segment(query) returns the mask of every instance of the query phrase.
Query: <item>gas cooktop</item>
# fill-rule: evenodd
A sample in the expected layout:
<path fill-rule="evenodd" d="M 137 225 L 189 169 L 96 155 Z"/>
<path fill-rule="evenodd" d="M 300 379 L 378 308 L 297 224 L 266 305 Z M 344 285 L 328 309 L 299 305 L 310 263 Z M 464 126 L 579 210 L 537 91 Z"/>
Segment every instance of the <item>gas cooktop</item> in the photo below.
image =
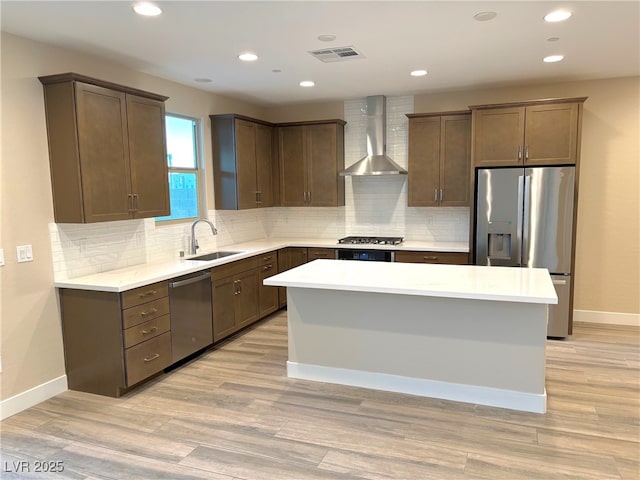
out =
<path fill-rule="evenodd" d="M 398 245 L 403 242 L 404 238 L 402 237 L 380 237 L 358 236 L 347 236 L 349 237 L 342 238 L 338 240 L 338 243 L 343 244 L 365 244 L 388 245 Z"/>

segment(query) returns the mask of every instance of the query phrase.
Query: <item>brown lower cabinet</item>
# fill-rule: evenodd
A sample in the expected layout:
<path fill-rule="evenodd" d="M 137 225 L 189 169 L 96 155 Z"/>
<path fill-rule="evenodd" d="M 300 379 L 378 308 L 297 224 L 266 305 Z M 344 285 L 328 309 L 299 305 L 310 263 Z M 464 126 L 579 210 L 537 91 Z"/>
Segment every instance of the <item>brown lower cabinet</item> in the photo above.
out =
<path fill-rule="evenodd" d="M 69 389 L 115 397 L 119 397 L 137 384 L 164 370 L 172 364 L 170 311 L 167 280 L 120 293 L 63 288 L 59 290 L 62 319 L 65 361 Z M 335 249 L 327 248 L 288 247 L 212 268 L 212 290 L 213 334 L 214 343 L 222 340 L 286 305 L 286 289 L 282 287 L 270 287 L 262 285 L 263 279 L 318 258 L 335 258 Z M 397 262 L 468 264 L 468 253 L 404 251 L 396 251 Z"/>
<path fill-rule="evenodd" d="M 278 251 L 278 271 L 283 272 L 287 270 L 298 266 L 308 262 L 308 249 L 305 247 L 288 247 Z M 278 287 L 279 307 L 281 308 L 286 306 L 286 287 Z"/>
<path fill-rule="evenodd" d="M 214 343 L 221 340 L 259 319 L 259 292 L 258 257 L 253 257 L 212 268 L 212 295 L 213 333 Z"/>
<path fill-rule="evenodd" d="M 120 293 L 69 289 L 59 289 L 62 318 L 66 373 L 69 389 L 114 397 L 118 397 L 136 384 L 168 367 L 172 363 L 168 291 L 167 281 Z"/>
<path fill-rule="evenodd" d="M 258 256 L 259 288 L 259 316 L 262 318 L 276 311 L 280 308 L 279 301 L 279 287 L 267 286 L 263 285 L 263 281 L 279 272 L 278 265 L 278 252 L 274 251 Z"/>
<path fill-rule="evenodd" d="M 395 262 L 412 263 L 445 264 L 457 264 L 462 265 L 469 264 L 469 254 L 462 252 L 443 252 L 421 251 L 396 251 L 395 258 Z"/>
<path fill-rule="evenodd" d="M 279 287 L 272 287 L 263 285 L 263 280 L 281 271 L 280 260 L 287 257 L 285 248 L 281 250 L 269 252 L 220 266 L 212 269 L 212 299 L 214 342 L 223 340 L 241 329 L 270 314 L 281 308 Z M 295 250 L 293 256 L 299 252 Z"/>

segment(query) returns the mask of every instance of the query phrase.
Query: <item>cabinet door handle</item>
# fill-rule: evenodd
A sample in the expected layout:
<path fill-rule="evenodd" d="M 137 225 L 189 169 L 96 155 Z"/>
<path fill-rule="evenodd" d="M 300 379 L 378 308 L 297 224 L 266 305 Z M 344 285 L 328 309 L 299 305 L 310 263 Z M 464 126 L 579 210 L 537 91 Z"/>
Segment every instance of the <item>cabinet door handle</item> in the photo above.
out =
<path fill-rule="evenodd" d="M 439 192 L 439 199 L 441 203 L 443 200 L 443 189 L 440 189 Z"/>
<path fill-rule="evenodd" d="M 435 256 L 424 256 L 423 259 L 426 260 L 430 261 L 434 261 L 438 260 L 439 257 Z"/>
<path fill-rule="evenodd" d="M 133 205 L 134 211 L 138 211 L 138 194 L 136 193 L 137 194 L 133 194 Z"/>
<path fill-rule="evenodd" d="M 528 143 L 525 147 L 525 160 L 526 162 L 529 158 L 529 147 Z"/>
<path fill-rule="evenodd" d="M 157 293 L 157 291 L 155 290 L 151 290 L 144 293 L 139 294 L 140 299 L 141 298 L 152 295 L 156 295 Z"/>
<path fill-rule="evenodd" d="M 520 145 L 518 145 L 517 159 L 520 161 L 521 159 L 522 161 L 522 146 Z"/>
<path fill-rule="evenodd" d="M 155 360 L 160 357 L 160 354 L 158 353 L 156 353 L 150 357 L 146 357 L 144 358 L 144 362 L 150 362 L 154 360 Z"/>
<path fill-rule="evenodd" d="M 152 308 L 152 309 L 148 311 L 144 311 L 140 312 L 140 316 L 143 317 L 156 313 L 157 313 L 158 309 L 154 308 Z"/>
<path fill-rule="evenodd" d="M 158 327 L 156 326 L 154 326 L 149 329 L 145 330 L 142 330 L 141 333 L 142 335 L 146 335 L 154 332 L 158 330 Z"/>
<path fill-rule="evenodd" d="M 130 212 L 130 213 L 134 211 L 133 202 L 133 196 L 132 194 L 128 194 L 128 201 L 129 205 L 128 212 Z"/>
<path fill-rule="evenodd" d="M 311 192 L 308 192 L 308 202 L 311 203 Z"/>
<path fill-rule="evenodd" d="M 438 189 L 434 189 L 434 201 L 438 202 Z"/>

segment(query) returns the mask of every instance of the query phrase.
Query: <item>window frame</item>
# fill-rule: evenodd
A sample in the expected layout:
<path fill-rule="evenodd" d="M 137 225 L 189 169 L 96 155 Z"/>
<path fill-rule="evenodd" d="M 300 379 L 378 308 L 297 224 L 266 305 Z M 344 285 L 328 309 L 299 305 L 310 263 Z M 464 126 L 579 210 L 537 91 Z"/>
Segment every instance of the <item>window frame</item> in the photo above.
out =
<path fill-rule="evenodd" d="M 193 121 L 194 148 L 194 152 L 196 159 L 196 169 L 180 167 L 173 167 L 169 166 L 168 151 L 166 159 L 168 171 L 167 182 L 169 182 L 169 173 L 196 173 L 196 182 L 198 190 L 197 197 L 198 202 L 197 211 L 197 216 L 191 217 L 186 217 L 175 219 L 159 220 L 159 216 L 154 218 L 156 226 L 166 226 L 186 223 L 190 223 L 198 218 L 206 218 L 206 199 L 204 175 L 204 146 L 202 140 L 203 136 L 202 119 L 185 115 L 165 112 L 165 117 L 170 117 Z M 165 139 L 167 134 L 166 131 L 166 122 L 165 125 Z"/>

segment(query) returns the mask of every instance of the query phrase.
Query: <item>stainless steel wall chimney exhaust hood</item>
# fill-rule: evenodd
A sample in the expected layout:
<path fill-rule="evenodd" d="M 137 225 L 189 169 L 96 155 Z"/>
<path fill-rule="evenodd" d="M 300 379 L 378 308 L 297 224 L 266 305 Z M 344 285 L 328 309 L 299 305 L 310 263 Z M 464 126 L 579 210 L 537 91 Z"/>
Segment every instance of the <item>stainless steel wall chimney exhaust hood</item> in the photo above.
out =
<path fill-rule="evenodd" d="M 404 174 L 409 173 L 386 155 L 386 98 L 381 95 L 379 96 L 370 96 L 366 98 L 367 104 L 367 155 L 340 173 L 341 176 L 391 175 Z"/>

